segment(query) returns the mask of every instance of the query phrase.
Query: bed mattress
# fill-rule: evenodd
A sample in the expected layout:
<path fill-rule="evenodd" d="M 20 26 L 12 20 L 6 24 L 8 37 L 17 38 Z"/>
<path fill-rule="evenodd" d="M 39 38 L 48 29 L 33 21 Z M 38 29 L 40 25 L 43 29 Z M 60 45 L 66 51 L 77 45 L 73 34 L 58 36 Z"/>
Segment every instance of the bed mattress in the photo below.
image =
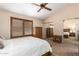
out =
<path fill-rule="evenodd" d="M 52 50 L 48 42 L 44 40 L 37 38 L 29 36 L 29 37 L 16 38 L 16 39 L 5 40 L 5 48 L 4 49 L 0 49 L 0 56 L 40 56 L 44 54 L 49 51 L 52 52 Z"/>

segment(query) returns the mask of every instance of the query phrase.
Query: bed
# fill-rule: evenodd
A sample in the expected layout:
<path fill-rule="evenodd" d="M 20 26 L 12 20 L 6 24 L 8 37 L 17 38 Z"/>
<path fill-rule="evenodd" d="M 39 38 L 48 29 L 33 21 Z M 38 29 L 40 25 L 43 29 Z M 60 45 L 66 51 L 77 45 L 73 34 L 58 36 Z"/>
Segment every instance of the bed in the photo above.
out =
<path fill-rule="evenodd" d="M 42 55 L 46 55 L 46 53 L 47 53 L 47 56 L 48 54 L 52 53 L 52 50 L 50 44 L 46 41 L 38 38 L 32 37 L 32 36 L 28 36 L 28 37 L 14 38 L 14 39 L 10 39 L 10 40 L 4 40 L 4 44 L 5 45 L 3 49 L 0 49 L 0 56 L 42 56 Z M 49 52 L 51 52 L 49 53 Z M 47 52 L 48 52 L 48 53 Z"/>
<path fill-rule="evenodd" d="M 11 39 L 5 40 L 2 39 L 3 41 L 2 40 L 3 44 L 2 43 L 0 47 L 4 49 L 0 49 L 0 56 L 46 56 L 51 55 L 52 51 L 52 50 L 49 43 L 46 41 L 38 38 L 32 37 L 33 35 L 33 21 L 19 18 L 13 17 L 9 18 L 11 19 L 10 22 L 11 28 L 10 26 L 11 31 L 10 29 L 10 35 Z"/>
<path fill-rule="evenodd" d="M 64 32 L 64 38 L 69 38 L 69 32 Z"/>
<path fill-rule="evenodd" d="M 70 33 L 70 29 L 64 29 L 64 38 L 69 38 Z"/>

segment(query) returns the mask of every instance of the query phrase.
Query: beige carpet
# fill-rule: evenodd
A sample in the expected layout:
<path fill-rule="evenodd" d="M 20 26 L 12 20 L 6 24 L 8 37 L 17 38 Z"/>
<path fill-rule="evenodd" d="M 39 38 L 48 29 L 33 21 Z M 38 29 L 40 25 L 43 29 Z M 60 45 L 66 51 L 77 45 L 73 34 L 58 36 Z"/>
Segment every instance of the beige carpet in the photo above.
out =
<path fill-rule="evenodd" d="M 77 40 L 76 37 L 69 37 L 70 40 L 78 42 L 78 38 Z"/>
<path fill-rule="evenodd" d="M 52 41 L 52 39 L 46 39 L 52 46 L 53 54 L 56 56 L 78 56 L 79 54 L 79 50 L 78 52 L 79 47 L 79 43 L 75 42 L 71 42 L 73 41 L 67 39 L 63 39 L 63 42 L 61 43 L 57 43 Z"/>

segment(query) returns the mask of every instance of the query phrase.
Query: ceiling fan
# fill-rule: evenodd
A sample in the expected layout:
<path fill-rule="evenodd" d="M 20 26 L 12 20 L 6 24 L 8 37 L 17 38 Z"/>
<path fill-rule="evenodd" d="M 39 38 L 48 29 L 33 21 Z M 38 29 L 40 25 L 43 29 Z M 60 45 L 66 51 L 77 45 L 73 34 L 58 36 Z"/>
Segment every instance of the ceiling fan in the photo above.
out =
<path fill-rule="evenodd" d="M 40 7 L 40 9 L 36 12 L 38 12 L 42 9 L 46 9 L 50 11 L 51 11 L 53 10 L 45 6 L 49 3 L 41 3 L 40 5 L 33 3 L 32 4 Z"/>

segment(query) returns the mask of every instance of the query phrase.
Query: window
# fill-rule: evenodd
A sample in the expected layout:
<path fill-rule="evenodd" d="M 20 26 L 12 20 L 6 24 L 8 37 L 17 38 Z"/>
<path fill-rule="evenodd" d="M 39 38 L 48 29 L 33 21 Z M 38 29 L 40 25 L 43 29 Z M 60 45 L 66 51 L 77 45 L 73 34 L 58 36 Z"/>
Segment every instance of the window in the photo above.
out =
<path fill-rule="evenodd" d="M 23 19 L 12 17 L 11 18 L 11 38 L 19 37 L 28 36 L 29 34 L 29 36 L 33 34 L 33 30 L 32 32 L 33 28 L 33 22 L 29 20 Z"/>

